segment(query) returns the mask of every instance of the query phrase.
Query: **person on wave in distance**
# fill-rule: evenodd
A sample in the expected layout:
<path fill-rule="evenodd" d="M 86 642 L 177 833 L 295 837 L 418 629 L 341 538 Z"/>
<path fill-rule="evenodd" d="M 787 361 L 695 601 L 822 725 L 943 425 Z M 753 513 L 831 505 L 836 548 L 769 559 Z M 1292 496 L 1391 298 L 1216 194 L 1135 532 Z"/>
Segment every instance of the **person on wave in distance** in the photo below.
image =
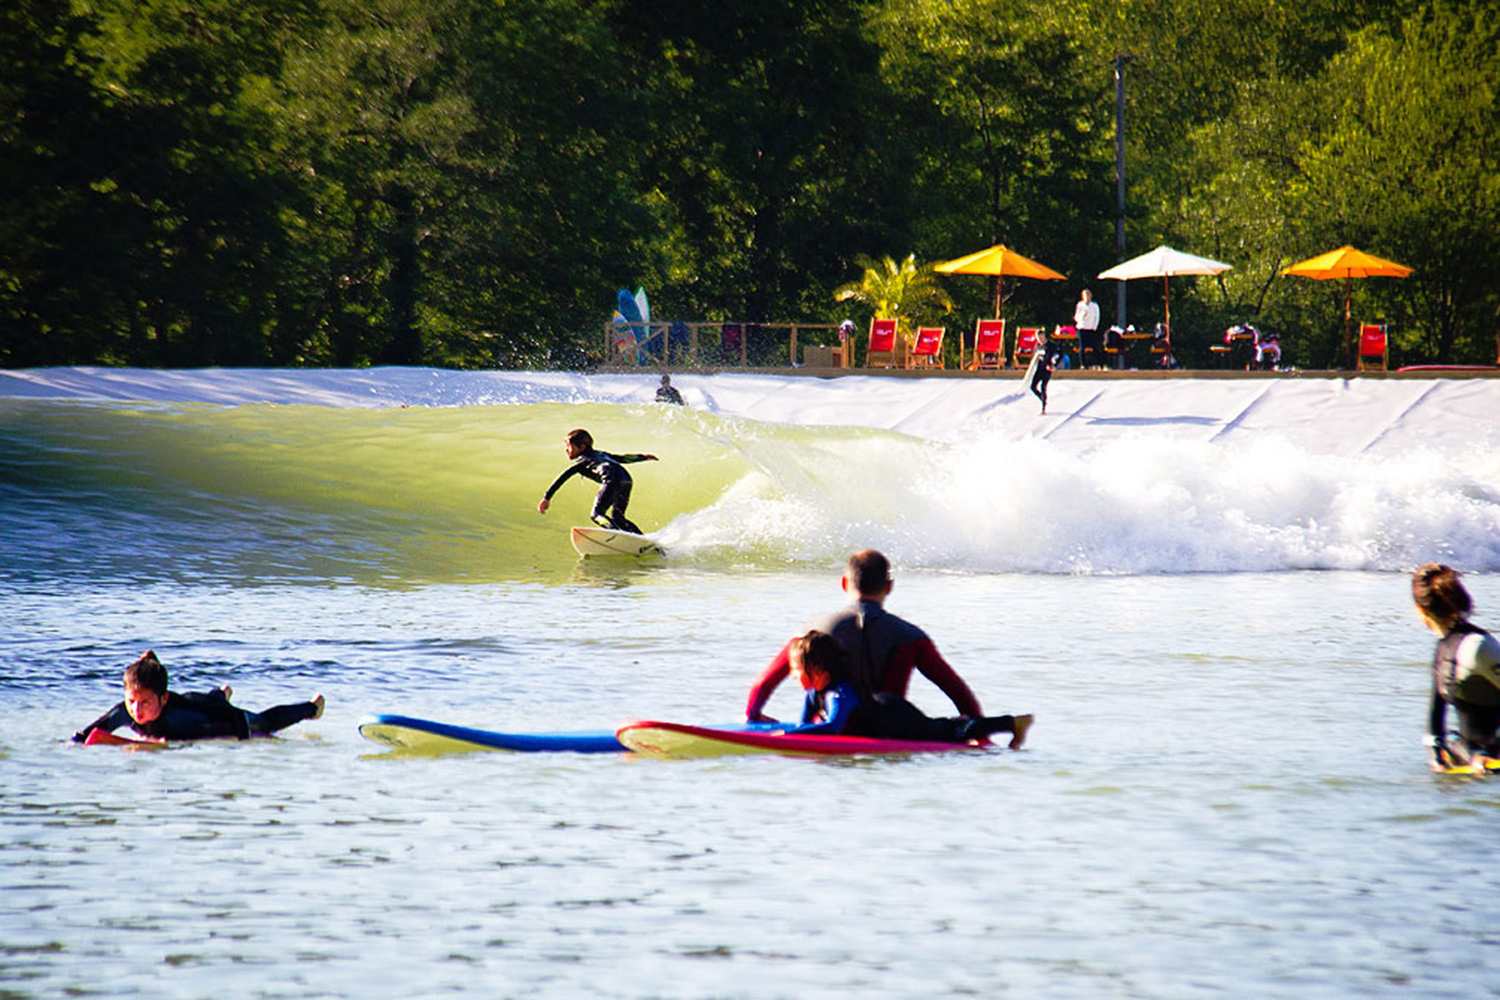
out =
<path fill-rule="evenodd" d="M 968 686 L 943 659 L 929 637 L 920 628 L 883 609 L 893 586 L 889 562 L 883 554 L 870 548 L 851 555 L 840 583 L 843 589 L 857 600 L 847 608 L 815 620 L 802 632 L 817 631 L 833 636 L 848 658 L 848 675 L 856 694 L 868 701 L 881 692 L 905 698 L 913 670 L 920 672 L 948 696 L 962 717 L 977 719 L 984 717 L 980 704 Z M 780 650 L 751 688 L 745 713 L 748 721 L 774 721 L 762 711 L 774 692 L 790 672 L 790 651 L 794 638 Z M 1024 741 L 1031 716 L 1018 717 L 1011 748 L 1019 748 Z"/>
<path fill-rule="evenodd" d="M 664 403 L 682 406 L 685 402 L 679 391 L 671 385 L 669 374 L 663 374 L 660 379 L 660 384 L 655 394 L 655 402 Z"/>
<path fill-rule="evenodd" d="M 822 632 L 811 631 L 788 644 L 789 671 L 806 692 L 802 717 L 796 733 L 864 736 L 885 739 L 962 743 L 982 739 L 1001 731 L 1013 733 L 1012 748 L 1018 748 L 1031 721 L 1031 716 L 965 717 L 931 718 L 901 696 L 882 692 L 862 700 L 849 677 L 846 652 L 834 638 Z"/>
<path fill-rule="evenodd" d="M 1467 765 L 1482 769 L 1500 764 L 1500 648 L 1500 643 L 1489 633 L 1468 622 L 1473 602 L 1455 570 L 1443 564 L 1429 563 L 1415 570 L 1411 586 L 1417 610 L 1427 626 L 1439 636 L 1432 664 L 1432 688 L 1425 744 L 1429 747 L 1434 771 Z M 1446 709 L 1453 706 L 1460 727 L 1456 740 L 1449 742 L 1446 730 Z"/>
<path fill-rule="evenodd" d="M 565 436 L 564 451 L 573 462 L 548 488 L 536 509 L 544 515 L 549 508 L 551 498 L 570 477 L 577 474 L 600 484 L 590 518 L 600 526 L 641 535 L 641 529 L 626 517 L 633 481 L 623 464 L 658 460 L 657 456 L 649 454 L 630 454 L 614 455 L 595 449 L 592 435 L 586 429 L 573 429 Z"/>
<path fill-rule="evenodd" d="M 169 692 L 167 671 L 153 651 L 149 650 L 125 669 L 124 676 L 124 701 L 72 736 L 73 742 L 85 742 L 91 732 L 97 730 L 108 733 L 128 724 L 137 734 L 157 740 L 186 740 L 221 737 L 245 738 L 270 735 L 300 721 L 321 718 L 326 701 L 320 693 L 307 702 L 278 706 L 257 714 L 236 707 L 229 702 L 232 691 L 228 686 L 202 693 Z"/>

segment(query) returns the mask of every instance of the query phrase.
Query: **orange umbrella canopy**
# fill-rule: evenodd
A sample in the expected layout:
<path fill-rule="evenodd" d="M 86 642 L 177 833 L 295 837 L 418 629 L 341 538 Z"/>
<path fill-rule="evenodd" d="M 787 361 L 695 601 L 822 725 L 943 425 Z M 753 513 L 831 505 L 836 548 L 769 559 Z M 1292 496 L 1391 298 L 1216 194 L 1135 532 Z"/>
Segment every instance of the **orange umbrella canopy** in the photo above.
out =
<path fill-rule="evenodd" d="M 1412 268 L 1365 253 L 1351 246 L 1347 245 L 1341 248 L 1287 267 L 1282 271 L 1282 275 L 1297 275 L 1317 279 L 1348 278 L 1359 278 L 1376 276 L 1405 277 L 1414 272 Z"/>
<path fill-rule="evenodd" d="M 1350 349 L 1350 285 L 1352 279 L 1379 276 L 1406 278 L 1415 269 L 1359 251 L 1350 244 L 1338 249 L 1284 268 L 1281 273 L 1285 275 L 1296 275 L 1321 280 L 1341 278 L 1345 280 L 1344 310 L 1346 351 Z"/>
<path fill-rule="evenodd" d="M 945 273 L 979 274 L 997 276 L 996 301 L 996 317 L 1001 315 L 1001 286 L 1006 275 L 1049 280 L 1066 280 L 1064 275 L 1022 255 L 1002 244 L 998 244 L 976 253 L 935 265 L 934 271 Z"/>

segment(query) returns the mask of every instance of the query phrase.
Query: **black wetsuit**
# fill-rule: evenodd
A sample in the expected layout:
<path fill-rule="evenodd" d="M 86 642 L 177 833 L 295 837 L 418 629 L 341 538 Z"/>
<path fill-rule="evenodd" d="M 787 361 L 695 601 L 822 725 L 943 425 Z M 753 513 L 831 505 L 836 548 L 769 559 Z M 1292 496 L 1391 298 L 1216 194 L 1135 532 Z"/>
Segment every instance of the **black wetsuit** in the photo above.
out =
<path fill-rule="evenodd" d="M 685 405 L 685 401 L 676 388 L 669 385 L 657 388 L 655 400 L 657 402 L 679 405 Z"/>
<path fill-rule="evenodd" d="M 1054 349 L 1049 344 L 1037 348 L 1033 361 L 1030 389 L 1040 400 L 1042 405 L 1042 410 L 1045 414 L 1047 402 L 1047 387 L 1056 364 L 1057 355 Z"/>
<path fill-rule="evenodd" d="M 841 681 L 822 690 L 810 690 L 806 692 L 801 723 L 792 731 L 809 734 L 837 734 L 899 740 L 960 743 L 983 738 L 1000 731 L 1014 732 L 1016 720 L 1010 715 L 986 718 L 952 717 L 932 718 L 901 696 L 883 692 L 861 698 L 852 682 Z"/>
<path fill-rule="evenodd" d="M 84 742 L 92 729 L 110 732 L 127 725 L 140 735 L 167 740 L 188 740 L 219 737 L 245 738 L 268 735 L 316 715 L 317 707 L 311 702 L 277 706 L 262 713 L 251 712 L 232 706 L 221 689 L 200 693 L 170 692 L 161 714 L 149 723 L 136 723 L 131 717 L 123 701 L 72 737 L 74 742 Z"/>
<path fill-rule="evenodd" d="M 1465 676 L 1458 663 L 1460 647 L 1472 636 L 1478 636 L 1482 646 L 1493 641 L 1487 632 L 1465 621 L 1460 621 L 1437 643 L 1432 666 L 1432 686 L 1428 725 L 1428 740 L 1434 750 L 1446 745 L 1446 709 L 1451 703 L 1458 720 L 1460 746 L 1467 753 L 1500 754 L 1500 689 L 1477 672 Z"/>
<path fill-rule="evenodd" d="M 591 519 L 602 526 L 643 535 L 640 528 L 626 517 L 625 512 L 629 502 L 633 481 L 623 465 L 647 460 L 647 456 L 639 454 L 614 455 L 595 449 L 581 453 L 568 468 L 553 482 L 544 495 L 544 499 L 550 500 L 559 488 L 574 474 L 601 484 L 591 514 Z"/>

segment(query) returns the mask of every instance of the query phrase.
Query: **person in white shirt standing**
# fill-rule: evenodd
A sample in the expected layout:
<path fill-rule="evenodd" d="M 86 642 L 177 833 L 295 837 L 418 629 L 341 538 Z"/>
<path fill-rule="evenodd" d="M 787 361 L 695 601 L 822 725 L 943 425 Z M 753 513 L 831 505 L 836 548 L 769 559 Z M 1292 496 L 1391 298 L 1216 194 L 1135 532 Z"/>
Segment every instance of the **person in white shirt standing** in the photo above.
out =
<path fill-rule="evenodd" d="M 1102 343 L 1099 332 L 1100 312 L 1098 305 L 1093 301 L 1089 289 L 1084 289 L 1074 311 L 1074 325 L 1078 331 L 1081 367 L 1102 367 Z"/>

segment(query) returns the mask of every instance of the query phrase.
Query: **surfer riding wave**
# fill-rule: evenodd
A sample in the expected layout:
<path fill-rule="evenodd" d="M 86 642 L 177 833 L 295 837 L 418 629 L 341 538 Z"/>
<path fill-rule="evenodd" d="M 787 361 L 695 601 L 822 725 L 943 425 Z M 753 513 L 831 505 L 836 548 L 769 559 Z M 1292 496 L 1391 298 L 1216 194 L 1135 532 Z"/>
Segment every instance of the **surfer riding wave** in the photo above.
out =
<path fill-rule="evenodd" d="M 614 455 L 595 449 L 592 436 L 587 430 L 579 428 L 569 431 L 565 438 L 564 451 L 573 462 L 547 489 L 537 509 L 545 515 L 553 496 L 570 477 L 577 475 L 601 484 L 590 517 L 599 526 L 641 535 L 645 533 L 625 516 L 634 480 L 622 465 L 646 461 L 658 461 L 657 456 L 650 454 L 628 454 Z"/>

